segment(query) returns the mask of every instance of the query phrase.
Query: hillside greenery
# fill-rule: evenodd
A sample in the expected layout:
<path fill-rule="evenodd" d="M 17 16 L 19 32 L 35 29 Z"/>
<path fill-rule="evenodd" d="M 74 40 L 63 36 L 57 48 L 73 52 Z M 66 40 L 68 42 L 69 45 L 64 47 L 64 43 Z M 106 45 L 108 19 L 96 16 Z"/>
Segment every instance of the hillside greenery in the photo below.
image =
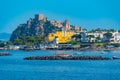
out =
<path fill-rule="evenodd" d="M 19 39 L 16 39 L 13 44 L 16 45 L 29 45 L 27 46 L 32 45 L 39 44 L 45 42 L 45 36 L 20 36 Z"/>

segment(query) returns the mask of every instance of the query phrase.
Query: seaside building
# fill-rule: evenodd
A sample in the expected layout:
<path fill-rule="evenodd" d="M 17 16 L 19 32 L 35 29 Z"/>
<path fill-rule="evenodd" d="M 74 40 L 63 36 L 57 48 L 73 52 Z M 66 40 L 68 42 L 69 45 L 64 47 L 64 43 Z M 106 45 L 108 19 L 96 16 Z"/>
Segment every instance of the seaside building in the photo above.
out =
<path fill-rule="evenodd" d="M 102 42 L 102 40 L 104 37 L 105 32 L 82 32 L 81 35 L 81 42 Z"/>
<path fill-rule="evenodd" d="M 48 41 L 51 41 L 49 42 L 54 41 L 55 37 L 58 37 L 58 43 L 65 43 L 71 40 L 71 38 L 74 34 L 74 32 L 66 32 L 64 36 L 63 33 L 64 32 L 58 32 L 54 33 L 50 33 L 48 36 Z"/>
<path fill-rule="evenodd" d="M 15 45 L 9 45 L 8 48 L 10 50 L 19 50 L 21 48 L 19 46 Z"/>
<path fill-rule="evenodd" d="M 54 39 L 53 43 L 57 45 L 58 43 L 59 45 L 59 38 L 56 36 Z"/>
<path fill-rule="evenodd" d="M 89 32 L 88 31 L 87 36 L 94 36 L 92 37 L 88 37 L 88 42 L 102 42 L 102 40 L 104 37 L 105 32 Z"/>
<path fill-rule="evenodd" d="M 117 32 L 110 32 L 112 33 L 112 37 L 110 37 L 110 38 L 103 35 L 108 32 L 106 31 L 107 32 L 104 31 L 102 32 L 90 32 L 86 33 L 87 36 L 91 35 L 95 36 L 91 38 L 88 38 L 88 42 L 103 42 L 116 43 L 120 43 L 120 32 L 116 31 Z M 99 37 L 99 41 L 98 39 Z"/>
<path fill-rule="evenodd" d="M 54 40 L 57 36 L 58 42 L 59 43 L 65 43 L 71 40 L 71 38 L 74 34 L 74 32 L 70 31 L 70 26 L 68 20 L 65 20 L 64 24 L 63 22 L 62 32 L 50 33 L 48 36 L 48 41 L 51 41 L 49 42 L 54 41 Z"/>
<path fill-rule="evenodd" d="M 115 33 L 114 31 L 112 38 L 110 38 L 110 43 L 120 43 L 120 32 L 116 31 Z"/>
<path fill-rule="evenodd" d="M 105 33 L 103 32 L 88 32 L 87 35 L 94 35 L 94 37 L 100 37 L 102 39 L 103 38 Z"/>

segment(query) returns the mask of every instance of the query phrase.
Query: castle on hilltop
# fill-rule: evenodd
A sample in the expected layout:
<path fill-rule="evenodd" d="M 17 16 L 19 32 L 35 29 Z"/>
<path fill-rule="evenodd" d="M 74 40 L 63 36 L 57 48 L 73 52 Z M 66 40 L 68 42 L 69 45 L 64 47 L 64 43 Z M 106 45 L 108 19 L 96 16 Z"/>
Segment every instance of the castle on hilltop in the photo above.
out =
<path fill-rule="evenodd" d="M 35 20 L 37 21 L 44 20 L 42 21 L 47 21 L 47 17 L 44 16 L 44 14 L 36 14 L 35 16 Z"/>
<path fill-rule="evenodd" d="M 20 38 L 22 36 L 43 36 L 48 35 L 48 40 L 49 42 L 54 41 L 54 40 L 57 36 L 58 40 L 58 42 L 61 43 L 68 42 L 74 34 L 75 33 L 79 33 L 83 30 L 82 29 L 81 27 L 77 27 L 72 25 L 71 26 L 68 20 L 66 20 L 63 22 L 57 20 L 53 20 L 52 18 L 52 20 L 48 20 L 47 17 L 44 16 L 44 14 L 37 14 L 33 17 L 35 18 L 30 18 L 27 22 L 27 23 L 22 24 L 18 25 L 18 27 L 14 30 L 10 39 L 10 41 L 13 41 Z"/>
<path fill-rule="evenodd" d="M 48 41 L 50 42 L 56 40 L 57 40 L 57 43 L 65 43 L 71 40 L 71 38 L 74 34 L 78 32 L 78 33 L 82 32 L 82 28 L 81 27 L 71 26 L 68 20 L 66 20 L 63 22 L 55 20 L 50 20 L 50 24 L 53 24 L 51 25 L 56 26 L 62 29 L 62 31 L 56 31 L 53 33 L 49 33 L 48 36 Z M 43 14 L 36 14 L 35 16 L 35 20 L 38 21 L 45 21 L 43 22 L 47 21 L 47 19 Z"/>

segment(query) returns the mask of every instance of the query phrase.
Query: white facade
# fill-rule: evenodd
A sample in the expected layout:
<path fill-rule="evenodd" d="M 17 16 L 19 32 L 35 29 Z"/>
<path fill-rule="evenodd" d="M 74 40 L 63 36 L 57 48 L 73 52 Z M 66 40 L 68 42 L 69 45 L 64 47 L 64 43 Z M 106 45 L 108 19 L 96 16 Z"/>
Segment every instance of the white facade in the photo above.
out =
<path fill-rule="evenodd" d="M 89 32 L 88 31 L 87 36 L 90 35 L 94 35 L 94 38 L 88 38 L 88 41 L 91 42 L 97 42 L 95 41 L 101 42 L 104 36 L 105 32 Z M 100 40 L 97 40 L 97 37 L 100 37 Z"/>
<path fill-rule="evenodd" d="M 92 33 L 87 33 L 87 35 L 94 35 L 94 37 L 100 37 L 102 39 L 104 37 L 104 33 L 106 32 L 90 32 Z"/>
<path fill-rule="evenodd" d="M 96 42 L 96 38 L 91 38 L 89 39 L 88 37 L 89 42 Z"/>
<path fill-rule="evenodd" d="M 20 47 L 15 45 L 10 45 L 8 49 L 12 50 L 16 50 L 20 49 Z"/>
<path fill-rule="evenodd" d="M 55 39 L 55 44 L 59 44 L 59 38 L 57 36 Z"/>
<path fill-rule="evenodd" d="M 108 38 L 103 35 L 108 32 L 94 32 L 82 33 L 81 36 L 81 42 L 94 42 L 98 41 L 96 42 L 106 41 L 107 40 L 111 43 L 120 43 L 120 32 L 116 31 L 117 32 L 112 32 L 113 36 L 112 34 L 112 37 L 108 40 Z M 90 38 L 86 37 L 89 35 L 94 35 L 94 38 Z M 100 37 L 100 40 L 97 40 L 97 37 Z"/>
<path fill-rule="evenodd" d="M 114 31 L 113 36 L 110 40 L 110 43 L 120 43 L 120 32 L 115 32 Z"/>

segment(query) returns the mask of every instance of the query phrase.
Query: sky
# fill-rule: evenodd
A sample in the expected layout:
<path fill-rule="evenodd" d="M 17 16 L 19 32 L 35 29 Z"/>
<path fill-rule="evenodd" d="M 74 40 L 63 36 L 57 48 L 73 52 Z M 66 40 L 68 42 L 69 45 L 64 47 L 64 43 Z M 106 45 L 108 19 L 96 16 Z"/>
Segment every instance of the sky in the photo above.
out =
<path fill-rule="evenodd" d="M 37 14 L 43 14 L 50 19 L 48 20 L 53 19 L 61 21 L 64 21 L 65 19 L 69 20 L 70 24 L 77 26 L 80 26 L 89 30 L 99 28 L 106 29 L 110 29 L 110 28 L 118 30 L 119 28 L 120 30 L 120 0 L 0 0 L 0 33 L 4 32 L 8 33 L 12 33 L 12 31 L 16 29 L 19 24 L 26 23 L 29 18 L 34 18 L 34 15 Z"/>

